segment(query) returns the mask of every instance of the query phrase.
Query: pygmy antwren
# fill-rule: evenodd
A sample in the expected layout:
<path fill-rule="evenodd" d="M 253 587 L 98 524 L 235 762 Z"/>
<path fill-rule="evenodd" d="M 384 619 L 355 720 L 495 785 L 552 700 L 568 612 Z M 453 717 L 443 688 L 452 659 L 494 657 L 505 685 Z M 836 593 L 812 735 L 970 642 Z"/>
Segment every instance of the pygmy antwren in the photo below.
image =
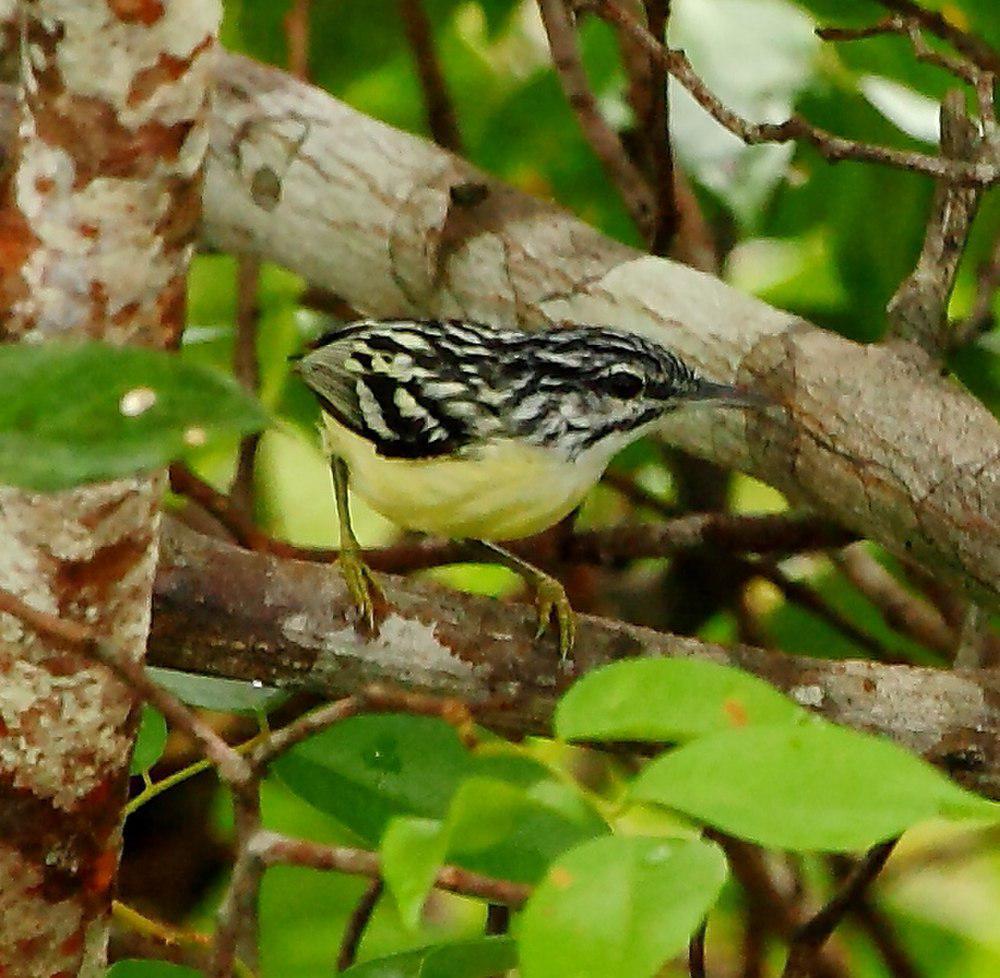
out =
<path fill-rule="evenodd" d="M 638 336 L 589 325 L 526 333 L 464 321 L 359 321 L 326 333 L 300 360 L 296 369 L 323 406 L 324 446 L 330 455 L 341 534 L 340 568 L 364 619 L 373 622 L 375 581 L 361 557 L 349 518 L 347 485 L 398 526 L 453 538 L 481 541 L 494 558 L 518 571 L 535 588 L 540 637 L 555 610 L 562 656 L 569 654 L 575 630 L 572 611 L 560 582 L 495 544 L 540 532 L 570 513 L 598 480 L 614 454 L 649 430 L 667 412 L 690 401 L 721 401 L 736 405 L 760 404 L 761 399 L 733 387 L 705 381 L 673 353 Z"/>

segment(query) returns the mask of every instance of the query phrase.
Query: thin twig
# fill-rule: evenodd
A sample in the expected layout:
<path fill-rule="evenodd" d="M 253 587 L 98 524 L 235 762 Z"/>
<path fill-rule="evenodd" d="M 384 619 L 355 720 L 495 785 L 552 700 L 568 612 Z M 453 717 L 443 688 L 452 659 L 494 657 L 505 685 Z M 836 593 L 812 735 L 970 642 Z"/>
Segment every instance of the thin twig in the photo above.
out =
<path fill-rule="evenodd" d="M 690 978 L 706 978 L 705 942 L 707 925 L 707 921 L 703 921 L 698 927 L 692 936 L 689 943 L 689 970 Z"/>
<path fill-rule="evenodd" d="M 256 395 L 259 385 L 259 367 L 257 353 L 257 340 L 260 312 L 258 296 L 260 281 L 260 261 L 252 256 L 242 255 L 237 258 L 237 284 L 233 368 L 235 377 L 249 393 Z M 235 473 L 229 492 L 230 504 L 235 511 L 249 518 L 253 514 L 255 460 L 261 436 L 260 431 L 243 436 L 240 442 Z"/>
<path fill-rule="evenodd" d="M 421 0 L 399 0 L 399 9 L 407 39 L 413 55 L 423 94 L 428 127 L 432 137 L 439 146 L 458 154 L 462 154 L 462 141 L 453 105 L 435 49 L 432 26 Z"/>
<path fill-rule="evenodd" d="M 717 842 L 724 850 L 734 877 L 745 893 L 748 904 L 748 926 L 756 926 L 762 944 L 765 934 L 772 934 L 789 941 L 801 925 L 802 912 L 797 894 L 779 886 L 767 862 L 767 856 L 762 850 L 746 842 L 709 829 L 705 835 Z M 813 963 L 813 978 L 847 978 L 845 968 L 831 947 L 820 948 Z"/>
<path fill-rule="evenodd" d="M 287 49 L 287 58 L 288 70 L 294 77 L 304 80 L 308 80 L 309 72 L 310 9 L 311 0 L 293 0 L 285 16 L 284 27 Z"/>
<path fill-rule="evenodd" d="M 835 896 L 816 914 L 798 929 L 792 940 L 782 978 L 809 978 L 814 961 L 819 951 L 849 910 L 853 908 L 886 863 L 898 840 L 894 839 L 874 846 L 856 866 Z"/>
<path fill-rule="evenodd" d="M 368 884 L 348 920 L 342 939 L 337 959 L 337 972 L 344 971 L 354 964 L 361 941 L 384 889 L 384 884 L 381 878 L 374 878 Z"/>
<path fill-rule="evenodd" d="M 1000 74 L 1000 53 L 983 39 L 964 30 L 949 20 L 941 12 L 928 10 L 912 0 L 875 0 L 892 12 L 913 20 L 930 33 L 946 41 L 969 60 L 985 71 Z"/>
<path fill-rule="evenodd" d="M 848 618 L 831 605 L 813 588 L 791 577 L 772 561 L 763 560 L 755 562 L 744 561 L 742 564 L 748 576 L 760 576 L 771 583 L 781 591 L 785 599 L 802 608 L 824 621 L 878 661 L 887 662 L 899 661 L 899 657 L 870 635 L 859 628 Z"/>
<path fill-rule="evenodd" d="M 928 648 L 950 657 L 954 650 L 956 642 L 954 633 L 937 610 L 924 600 L 906 590 L 869 552 L 865 544 L 856 542 L 833 554 L 835 562 L 852 584 L 881 611 L 886 623 Z"/>
<path fill-rule="evenodd" d="M 675 168 L 670 128 L 670 111 L 666 70 L 658 59 L 650 57 L 650 111 L 644 127 L 649 144 L 655 206 L 655 215 L 650 249 L 653 254 L 663 256 L 669 253 L 679 228 L 680 218 L 675 185 Z M 644 0 L 648 30 L 656 38 L 665 43 L 670 10 L 670 0 Z"/>
<path fill-rule="evenodd" d="M 509 548 L 518 555 L 542 563 L 554 556 L 563 561 L 614 567 L 633 559 L 668 556 L 677 551 L 706 545 L 727 552 L 790 553 L 845 545 L 856 536 L 820 518 L 799 514 L 736 515 L 721 513 L 677 515 L 676 509 L 630 481 L 613 474 L 607 478 L 616 489 L 626 488 L 641 505 L 656 506 L 670 517 L 661 524 L 629 524 L 605 530 L 589 531 L 568 535 L 554 554 L 552 541 L 543 535 L 512 542 Z M 194 501 L 224 525 L 239 546 L 279 557 L 325 563 L 337 560 L 337 549 L 301 547 L 271 537 L 233 509 L 228 497 L 180 464 L 170 466 L 171 490 Z M 363 552 L 366 562 L 375 570 L 404 573 L 470 560 L 469 549 L 460 542 L 423 538 Z"/>
<path fill-rule="evenodd" d="M 564 0 L 537 0 L 552 55 L 553 64 L 567 100 L 575 113 L 582 132 L 618 191 L 634 222 L 645 240 L 650 241 L 653 232 L 655 207 L 653 197 L 641 172 L 629 158 L 618 135 L 601 114 L 582 63 L 574 28 Z"/>
<path fill-rule="evenodd" d="M 228 887 L 216 915 L 217 921 L 210 972 L 211 978 L 231 978 L 240 951 L 251 949 L 255 954 L 257 947 L 259 885 L 266 866 L 252 849 L 251 842 L 260 831 L 260 806 L 259 783 L 255 777 L 252 792 L 244 792 L 234 798 L 235 850 L 236 856 Z"/>
<path fill-rule="evenodd" d="M 376 853 L 352 847 L 326 845 L 306 840 L 292 838 L 269 831 L 261 831 L 250 841 L 249 850 L 267 866 L 290 865 L 376 878 L 381 876 L 380 860 Z M 515 908 L 523 905 L 531 894 L 531 887 L 525 884 L 493 878 L 454 866 L 446 865 L 438 870 L 434 883 L 436 887 L 447 891 L 503 904 Z"/>
<path fill-rule="evenodd" d="M 1000 183 L 1000 163 L 985 161 L 973 163 L 945 159 L 923 153 L 870 144 L 844 138 L 812 125 L 797 114 L 780 123 L 753 123 L 727 107 L 701 80 L 682 51 L 667 48 L 611 0 L 587 0 L 585 5 L 604 19 L 622 28 L 663 64 L 665 68 L 717 122 L 749 145 L 801 141 L 812 145 L 829 162 L 849 160 L 877 163 L 970 185 L 988 188 Z"/>

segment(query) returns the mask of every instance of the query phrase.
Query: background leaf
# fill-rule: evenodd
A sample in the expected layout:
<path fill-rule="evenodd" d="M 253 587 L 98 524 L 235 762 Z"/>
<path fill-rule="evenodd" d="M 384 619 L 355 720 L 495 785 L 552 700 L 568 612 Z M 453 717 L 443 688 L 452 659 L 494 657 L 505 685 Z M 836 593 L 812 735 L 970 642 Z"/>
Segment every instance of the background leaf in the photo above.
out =
<path fill-rule="evenodd" d="M 279 775 L 292 790 L 351 829 L 371 845 L 376 846 L 390 818 L 399 815 L 444 819 L 452 795 L 472 762 L 453 728 L 436 718 L 385 714 L 360 716 L 345 721 L 297 746 L 274 765 Z"/>
<path fill-rule="evenodd" d="M 348 978 L 480 978 L 508 971 L 516 965 L 516 949 L 513 939 L 505 937 L 491 937 L 428 947 L 355 965 L 342 973 Z"/>
<path fill-rule="evenodd" d="M 106 971 L 106 978 L 203 978 L 202 973 L 193 969 L 163 961 L 139 959 L 130 959 L 117 962 Z"/>
<path fill-rule="evenodd" d="M 288 694 L 281 690 L 238 680 L 205 676 L 157 667 L 147 667 L 147 673 L 160 685 L 174 693 L 181 700 L 191 706 L 223 712 L 240 713 L 265 713 L 275 708 L 287 699 Z"/>
<path fill-rule="evenodd" d="M 149 770 L 161 756 L 166 743 L 168 731 L 165 719 L 156 709 L 147 704 L 143 704 L 139 729 L 130 764 L 130 774 L 140 774 Z"/>
<path fill-rule="evenodd" d="M 423 906 L 434 880 L 437 871 L 443 862 L 448 842 L 448 836 L 445 825 L 438 820 L 413 818 L 394 818 L 389 823 L 383 836 L 380 848 L 382 877 L 397 903 L 403 924 L 411 928 L 417 927 Z"/>

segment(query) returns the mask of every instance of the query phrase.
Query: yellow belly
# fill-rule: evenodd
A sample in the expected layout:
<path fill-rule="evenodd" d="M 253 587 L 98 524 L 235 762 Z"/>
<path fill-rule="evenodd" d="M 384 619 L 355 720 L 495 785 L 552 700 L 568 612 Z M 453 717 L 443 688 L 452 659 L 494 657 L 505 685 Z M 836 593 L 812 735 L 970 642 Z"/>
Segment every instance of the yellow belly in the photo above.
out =
<path fill-rule="evenodd" d="M 373 508 L 401 527 L 447 537 L 492 540 L 514 539 L 540 532 L 568 515 L 600 477 L 609 459 L 606 454 L 586 456 L 571 462 L 553 451 L 508 440 L 485 444 L 475 458 L 412 460 L 387 459 L 377 455 L 371 444 L 326 416 L 324 438 L 326 450 L 343 458 L 349 467 L 351 489 L 365 499 Z"/>

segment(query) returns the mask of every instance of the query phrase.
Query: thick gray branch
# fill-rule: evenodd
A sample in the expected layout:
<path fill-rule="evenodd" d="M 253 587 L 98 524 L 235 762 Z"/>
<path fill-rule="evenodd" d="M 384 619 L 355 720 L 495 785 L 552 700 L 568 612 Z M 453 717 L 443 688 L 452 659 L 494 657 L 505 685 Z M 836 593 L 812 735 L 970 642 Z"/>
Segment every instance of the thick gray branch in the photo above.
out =
<path fill-rule="evenodd" d="M 852 529 L 918 561 L 984 603 L 1000 608 L 1000 427 L 988 411 L 952 381 L 936 376 L 914 346 L 862 346 L 812 326 L 689 268 L 628 249 L 603 237 L 564 211 L 492 180 L 442 149 L 370 119 L 278 71 L 232 56 L 226 58 L 219 79 L 206 191 L 205 238 L 220 248 L 249 251 L 292 268 L 368 313 L 461 316 L 533 327 L 565 320 L 600 323 L 645 334 L 675 349 L 714 379 L 750 383 L 771 393 L 779 406 L 763 415 L 693 410 L 663 426 L 674 442 L 706 458 L 751 472 Z M 478 184 L 477 193 L 453 192 Z"/>
<path fill-rule="evenodd" d="M 373 639 L 361 638 L 351 623 L 352 605 L 338 573 L 330 566 L 272 558 L 209 539 L 171 522 L 165 531 L 154 598 L 154 617 L 148 658 L 157 665 L 343 696 L 374 680 L 394 682 L 437 694 L 459 696 L 471 703 L 478 718 L 504 733 L 517 734 L 548 731 L 556 697 L 576 676 L 610 661 L 636 655 L 702 656 L 752 671 L 803 703 L 844 724 L 883 733 L 951 770 L 965 784 L 1000 799 L 1000 672 L 949 672 L 865 662 L 798 659 L 749 647 L 730 649 L 597 618 L 581 617 L 573 664 L 561 668 L 553 640 L 533 643 L 534 615 L 530 606 L 497 602 L 383 576 L 392 610 Z"/>

